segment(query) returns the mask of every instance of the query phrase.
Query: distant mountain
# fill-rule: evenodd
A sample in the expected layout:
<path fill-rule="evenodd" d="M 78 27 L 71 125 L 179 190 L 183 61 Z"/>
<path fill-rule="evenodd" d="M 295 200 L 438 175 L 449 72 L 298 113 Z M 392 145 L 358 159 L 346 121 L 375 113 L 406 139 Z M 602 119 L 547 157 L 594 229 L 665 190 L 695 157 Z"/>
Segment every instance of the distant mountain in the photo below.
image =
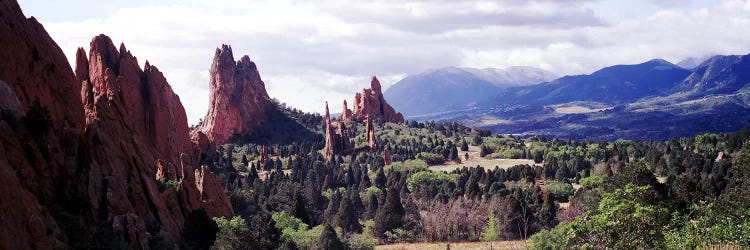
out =
<path fill-rule="evenodd" d="M 618 65 L 604 68 L 589 75 L 566 76 L 556 80 L 546 83 L 522 87 L 510 88 L 490 100 L 487 104 L 492 105 L 521 104 L 556 104 L 577 101 L 591 101 L 612 104 L 618 104 L 630 102 L 649 96 L 669 94 L 667 93 L 692 72 L 661 59 L 657 59 L 635 65 Z"/>
<path fill-rule="evenodd" d="M 589 75 L 569 76 L 547 83 L 506 89 L 499 95 L 471 110 L 456 111 L 417 117 L 422 120 L 457 121 L 469 126 L 491 130 L 496 133 L 526 135 L 540 135 L 560 138 L 583 139 L 602 139 L 606 140 L 627 139 L 660 140 L 709 132 L 731 132 L 750 126 L 750 55 L 740 56 L 715 56 L 701 63 L 691 71 L 662 60 L 654 60 L 636 65 L 621 65 L 604 68 Z"/>
<path fill-rule="evenodd" d="M 677 65 L 686 69 L 692 69 L 696 67 L 705 61 L 714 56 L 716 55 L 712 54 L 710 55 L 696 57 L 692 57 L 686 58 L 680 61 L 675 65 Z"/>
<path fill-rule="evenodd" d="M 385 91 L 385 98 L 398 110 L 407 116 L 419 115 L 444 111 L 466 109 L 487 98 L 495 95 L 501 90 L 508 87 L 529 85 L 552 80 L 556 78 L 553 73 L 532 67 L 511 67 L 504 69 L 484 68 L 486 69 L 469 68 L 447 67 L 409 76 L 401 80 Z"/>
<path fill-rule="evenodd" d="M 732 55 L 730 56 L 714 56 L 697 66 L 689 76 L 680 84 L 676 86 L 674 92 L 687 92 L 688 96 L 696 98 L 709 95 L 728 94 L 743 90 L 747 90 L 750 83 L 750 55 L 740 56 Z"/>

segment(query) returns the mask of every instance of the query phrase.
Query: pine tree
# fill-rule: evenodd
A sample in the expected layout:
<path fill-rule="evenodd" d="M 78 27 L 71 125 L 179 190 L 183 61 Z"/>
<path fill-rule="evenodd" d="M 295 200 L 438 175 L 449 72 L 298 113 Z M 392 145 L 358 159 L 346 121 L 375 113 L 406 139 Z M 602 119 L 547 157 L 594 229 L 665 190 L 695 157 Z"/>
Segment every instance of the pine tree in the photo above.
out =
<path fill-rule="evenodd" d="M 378 210 L 378 200 L 376 195 L 374 194 L 370 194 L 369 200 L 367 208 L 367 215 L 366 213 L 367 218 L 375 218 L 376 215 Z"/>
<path fill-rule="evenodd" d="M 382 207 L 379 210 L 375 218 L 376 233 L 382 238 L 385 237 L 385 232 L 390 231 L 394 229 L 399 228 L 403 226 L 403 219 L 405 212 L 400 200 L 399 189 L 395 188 L 388 188 L 386 196 L 386 200 Z"/>
<path fill-rule="evenodd" d="M 381 188 L 379 189 L 384 189 L 387 183 L 387 178 L 384 173 L 383 168 L 379 168 L 376 175 L 375 182 L 376 187 Z"/>
<path fill-rule="evenodd" d="M 346 246 L 340 241 L 335 231 L 330 224 L 326 224 L 320 236 L 319 241 L 320 242 L 319 249 L 326 250 L 346 250 Z"/>
<path fill-rule="evenodd" d="M 306 202 L 298 191 L 295 195 L 295 200 L 293 206 L 292 205 L 293 210 L 291 214 L 303 221 L 304 223 L 309 225 L 311 224 L 311 220 L 309 215 L 308 214 L 306 206 L 305 207 Z"/>
<path fill-rule="evenodd" d="M 333 221 L 335 225 L 342 228 L 344 232 L 351 233 L 357 233 L 361 232 L 362 228 L 358 220 L 357 213 L 352 203 L 351 197 L 349 195 L 345 195 L 340 203 L 340 205 L 336 215 Z"/>

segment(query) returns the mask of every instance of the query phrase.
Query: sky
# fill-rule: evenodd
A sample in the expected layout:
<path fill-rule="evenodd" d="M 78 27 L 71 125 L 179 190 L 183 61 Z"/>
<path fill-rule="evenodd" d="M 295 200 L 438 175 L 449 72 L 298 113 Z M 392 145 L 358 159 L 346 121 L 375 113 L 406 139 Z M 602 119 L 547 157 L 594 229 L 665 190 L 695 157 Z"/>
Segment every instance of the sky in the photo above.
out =
<path fill-rule="evenodd" d="M 385 89 L 406 76 L 432 69 L 453 66 L 487 68 L 503 68 L 511 66 L 534 66 L 562 75 L 587 74 L 603 67 L 619 64 L 635 64 L 659 57 L 675 63 L 683 59 L 718 54 L 750 54 L 750 1 L 730 0 L 505 0 L 483 1 L 455 0 L 383 0 L 377 1 L 331 0 L 306 1 L 296 0 L 214 0 L 210 1 L 184 0 L 147 1 L 143 0 L 71 0 L 65 1 L 19 0 L 25 15 L 37 18 L 66 54 L 73 68 L 77 46 L 87 48 L 94 35 L 107 34 L 116 44 L 124 43 L 142 65 L 147 60 L 160 69 L 181 99 L 191 125 L 204 116 L 208 107 L 208 72 L 216 48 L 223 44 L 231 44 L 236 60 L 247 54 L 256 64 L 270 96 L 304 111 L 321 113 L 324 109 L 324 101 L 329 101 L 333 112 L 340 110 L 344 98 L 350 103 L 356 92 L 369 85 L 370 76 L 377 76 Z"/>

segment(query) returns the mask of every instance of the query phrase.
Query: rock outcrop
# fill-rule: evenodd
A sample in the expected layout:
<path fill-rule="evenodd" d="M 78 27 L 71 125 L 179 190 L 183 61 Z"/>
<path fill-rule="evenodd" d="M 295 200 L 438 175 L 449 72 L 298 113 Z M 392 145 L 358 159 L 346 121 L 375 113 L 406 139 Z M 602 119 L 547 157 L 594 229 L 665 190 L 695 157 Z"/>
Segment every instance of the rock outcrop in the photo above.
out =
<path fill-rule="evenodd" d="M 355 96 L 355 101 L 353 109 L 353 114 L 354 118 L 360 121 L 364 120 L 369 116 L 373 118 L 381 119 L 386 122 L 404 123 L 404 118 L 402 114 L 395 111 L 393 107 L 386 102 L 383 96 L 380 83 L 376 77 L 373 77 L 371 81 L 371 88 L 366 88 L 361 92 L 357 93 Z"/>
<path fill-rule="evenodd" d="M 375 129 L 371 119 L 368 115 L 365 120 L 366 128 L 365 133 L 367 144 L 370 150 L 373 151 L 378 147 L 376 140 L 375 133 Z"/>
<path fill-rule="evenodd" d="M 265 121 L 267 109 L 272 108 L 272 102 L 266 91 L 264 83 L 261 79 L 255 63 L 246 55 L 235 63 L 231 47 L 223 44 L 221 48 L 217 48 L 210 70 L 210 87 L 209 110 L 203 121 L 196 130 L 191 133 L 194 141 L 199 137 L 199 133 L 203 133 L 215 145 L 223 144 L 236 135 L 244 135 L 249 133 L 254 129 L 261 127 Z"/>
<path fill-rule="evenodd" d="M 340 122 L 331 121 L 328 105 L 327 101 L 326 103 L 325 121 L 326 125 L 325 132 L 326 132 L 325 139 L 324 155 L 328 160 L 332 159 L 336 155 L 352 151 L 352 146 L 350 141 L 345 131 L 345 127 L 344 123 Z"/>
<path fill-rule="evenodd" d="M 232 216 L 232 210 L 221 187 L 206 168 L 196 169 L 198 161 L 197 153 L 189 139 L 186 115 L 180 101 L 158 69 L 147 62 L 143 69 L 123 44 L 117 50 L 108 37 L 101 35 L 91 40 L 89 57 L 82 48 L 77 51 L 75 75 L 63 53 L 35 19 L 26 19 L 16 1 L 1 1 L 0 6 L 0 76 L 0 108 L 15 115 L 0 118 L 0 202 L 0 249 L 48 249 L 87 246 L 96 240 L 97 230 L 106 229 L 117 239 L 128 243 L 132 248 L 148 248 L 149 239 L 157 234 L 164 239 L 177 238 L 188 214 L 203 207 L 212 216 Z M 33 126 L 18 121 L 27 111 L 43 117 Z M 156 179 L 180 181 L 177 188 L 161 187 Z M 44 117 L 48 112 L 50 120 L 48 125 Z"/>
<path fill-rule="evenodd" d="M 339 120 L 344 123 L 351 123 L 353 119 L 353 115 L 352 110 L 348 108 L 346 99 L 343 102 L 343 110 L 342 112 Z"/>
<path fill-rule="evenodd" d="M 389 152 L 388 147 L 384 147 L 383 156 L 384 161 L 384 165 L 390 165 L 392 163 L 392 159 Z"/>

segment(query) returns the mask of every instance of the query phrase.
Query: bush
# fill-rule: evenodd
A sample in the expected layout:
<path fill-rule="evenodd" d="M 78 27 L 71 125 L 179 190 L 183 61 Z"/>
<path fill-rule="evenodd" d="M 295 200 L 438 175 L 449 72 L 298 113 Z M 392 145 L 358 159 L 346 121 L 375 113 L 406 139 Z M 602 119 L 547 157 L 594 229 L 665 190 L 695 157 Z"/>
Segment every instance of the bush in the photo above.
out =
<path fill-rule="evenodd" d="M 442 155 L 433 153 L 423 152 L 422 152 L 417 155 L 417 158 L 422 160 L 429 165 L 434 165 L 443 164 L 445 161 L 445 157 Z"/>
<path fill-rule="evenodd" d="M 452 182 L 456 183 L 455 177 L 452 176 L 443 172 L 422 171 L 414 174 L 410 176 L 407 180 L 407 186 L 409 190 L 413 192 L 418 190 L 421 186 L 429 186 L 433 183 L 439 185 L 445 182 Z"/>
<path fill-rule="evenodd" d="M 353 234 L 350 238 L 346 240 L 346 244 L 347 244 L 349 249 L 352 250 L 370 250 L 374 249 L 374 248 L 377 243 L 377 239 L 374 237 L 369 235 L 363 234 Z"/>
<path fill-rule="evenodd" d="M 574 194 L 574 190 L 571 184 L 562 182 L 547 180 L 545 184 L 546 189 L 555 196 L 555 200 L 562 201 L 564 202 L 569 200 L 569 197 Z"/>

